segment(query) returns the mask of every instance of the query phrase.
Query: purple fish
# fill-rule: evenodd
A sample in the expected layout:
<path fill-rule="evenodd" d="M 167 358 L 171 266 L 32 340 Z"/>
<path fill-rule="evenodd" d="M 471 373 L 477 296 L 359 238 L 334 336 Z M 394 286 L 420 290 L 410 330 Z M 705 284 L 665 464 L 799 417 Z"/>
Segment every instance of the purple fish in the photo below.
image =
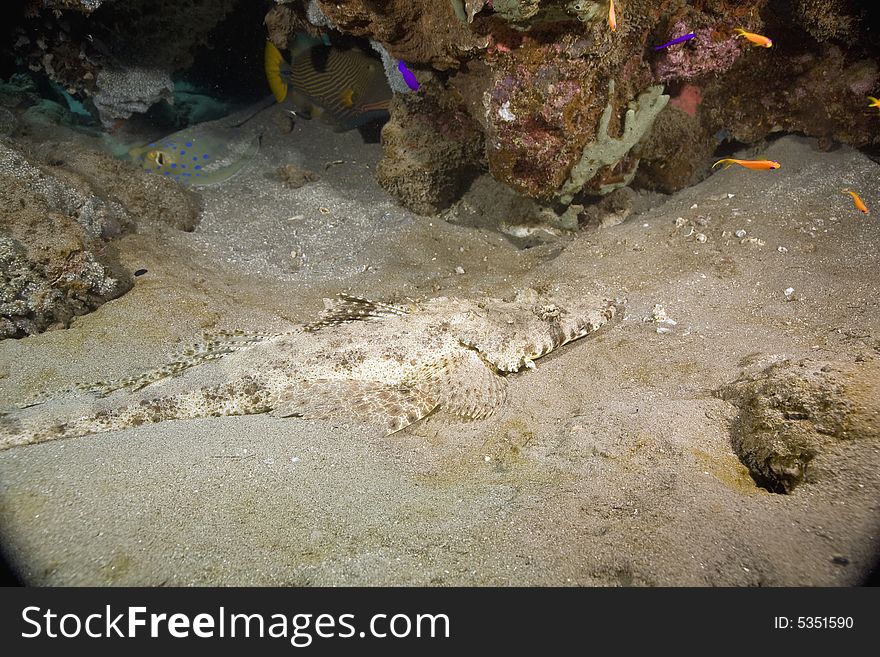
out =
<path fill-rule="evenodd" d="M 416 91 L 420 88 L 420 85 L 414 74 L 411 72 L 403 61 L 398 61 L 398 69 L 407 85 L 411 90 Z"/>
<path fill-rule="evenodd" d="M 662 45 L 654 47 L 655 52 L 679 43 L 689 40 L 695 37 L 697 35 L 693 32 L 691 32 Z"/>

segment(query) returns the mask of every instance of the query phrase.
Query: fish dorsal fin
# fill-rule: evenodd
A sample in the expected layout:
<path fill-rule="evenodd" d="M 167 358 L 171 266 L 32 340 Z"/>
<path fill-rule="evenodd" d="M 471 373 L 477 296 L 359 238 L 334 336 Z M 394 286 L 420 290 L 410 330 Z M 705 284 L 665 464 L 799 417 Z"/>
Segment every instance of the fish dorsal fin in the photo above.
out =
<path fill-rule="evenodd" d="M 316 321 L 306 325 L 305 330 L 316 331 L 329 326 L 337 326 L 341 324 L 367 320 L 405 315 L 408 311 L 400 307 L 345 294 L 339 294 L 335 300 L 324 300 L 327 305 Z"/>
<path fill-rule="evenodd" d="M 286 63 L 277 47 L 269 41 L 266 41 L 264 52 L 264 69 L 268 84 L 277 102 L 281 102 L 287 97 L 288 87 L 282 76 L 281 69 Z"/>

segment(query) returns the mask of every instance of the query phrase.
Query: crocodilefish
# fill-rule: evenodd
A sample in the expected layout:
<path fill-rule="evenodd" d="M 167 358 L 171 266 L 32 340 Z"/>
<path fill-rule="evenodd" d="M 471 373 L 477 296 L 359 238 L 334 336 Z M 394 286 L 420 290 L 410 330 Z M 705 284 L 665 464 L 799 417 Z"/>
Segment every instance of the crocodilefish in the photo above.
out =
<path fill-rule="evenodd" d="M 258 152 L 260 144 L 259 136 L 246 133 L 240 129 L 208 126 L 202 124 L 183 130 L 151 143 L 128 151 L 129 157 L 147 172 L 171 178 L 182 183 L 198 186 L 215 184 L 228 180 L 241 171 Z"/>
<path fill-rule="evenodd" d="M 291 62 L 287 62 L 276 46 L 267 40 L 264 53 L 264 67 L 269 86 L 277 102 L 289 102 L 295 109 L 296 114 L 309 118 L 317 117 L 340 133 L 388 117 L 392 94 L 381 62 L 355 47 L 346 49 L 320 44 L 303 47 L 296 42 L 291 49 Z"/>

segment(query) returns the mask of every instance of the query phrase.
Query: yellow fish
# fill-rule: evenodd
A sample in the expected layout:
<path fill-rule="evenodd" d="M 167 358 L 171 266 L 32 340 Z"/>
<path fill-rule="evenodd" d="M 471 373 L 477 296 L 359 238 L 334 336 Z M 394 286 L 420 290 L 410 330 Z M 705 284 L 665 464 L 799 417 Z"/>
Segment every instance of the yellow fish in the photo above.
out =
<path fill-rule="evenodd" d="M 780 168 L 781 165 L 777 162 L 768 160 L 748 160 L 740 159 L 727 158 L 716 161 L 712 168 L 721 164 L 726 164 L 725 168 L 735 164 L 742 166 L 742 167 L 754 170 L 774 170 Z"/>
<path fill-rule="evenodd" d="M 870 107 L 875 107 L 880 108 L 880 99 L 876 98 L 872 96 L 867 96 L 868 100 L 870 101 L 869 106 Z"/>
<path fill-rule="evenodd" d="M 869 214 L 869 210 L 865 204 L 856 192 L 846 189 L 842 193 L 847 193 L 851 195 L 856 209 L 865 214 Z"/>
<path fill-rule="evenodd" d="M 736 34 L 745 38 L 750 42 L 755 45 L 767 48 L 771 48 L 773 44 L 772 40 L 765 36 L 759 34 L 748 32 L 741 28 L 737 28 L 734 30 Z"/>
<path fill-rule="evenodd" d="M 303 115 L 319 117 L 338 131 L 345 131 L 388 116 L 392 94 L 381 62 L 355 48 L 343 49 L 334 46 L 316 45 L 294 54 L 288 65 L 281 53 L 271 42 L 267 41 L 264 52 L 264 67 L 269 87 L 278 103 L 289 100 Z"/>

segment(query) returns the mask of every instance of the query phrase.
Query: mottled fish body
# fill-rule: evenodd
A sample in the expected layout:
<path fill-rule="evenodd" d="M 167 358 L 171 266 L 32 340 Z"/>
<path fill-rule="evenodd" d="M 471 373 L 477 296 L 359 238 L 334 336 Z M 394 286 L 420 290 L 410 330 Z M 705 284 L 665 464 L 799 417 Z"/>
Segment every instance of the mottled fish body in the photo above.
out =
<path fill-rule="evenodd" d="M 619 313 L 619 302 L 599 296 L 581 294 L 558 301 L 527 288 L 508 300 L 495 298 L 471 300 L 442 297 L 401 306 L 344 295 L 326 302 L 325 310 L 313 321 L 279 333 L 228 332 L 176 355 L 161 367 L 129 378 L 81 386 L 0 413 L 0 450 L 47 441 L 140 426 L 170 420 L 269 413 L 276 417 L 347 420 L 377 427 L 384 434 L 396 433 L 438 409 L 469 419 L 488 418 L 506 402 L 508 375 L 535 368 L 535 361 L 552 351 L 597 331 Z"/>
<path fill-rule="evenodd" d="M 338 131 L 345 131 L 388 116 L 392 94 L 381 62 L 355 48 L 345 49 L 333 46 L 317 45 L 297 53 L 288 64 L 275 46 L 266 42 L 264 62 L 267 80 L 277 102 L 291 102 L 301 115 L 320 118 Z"/>

